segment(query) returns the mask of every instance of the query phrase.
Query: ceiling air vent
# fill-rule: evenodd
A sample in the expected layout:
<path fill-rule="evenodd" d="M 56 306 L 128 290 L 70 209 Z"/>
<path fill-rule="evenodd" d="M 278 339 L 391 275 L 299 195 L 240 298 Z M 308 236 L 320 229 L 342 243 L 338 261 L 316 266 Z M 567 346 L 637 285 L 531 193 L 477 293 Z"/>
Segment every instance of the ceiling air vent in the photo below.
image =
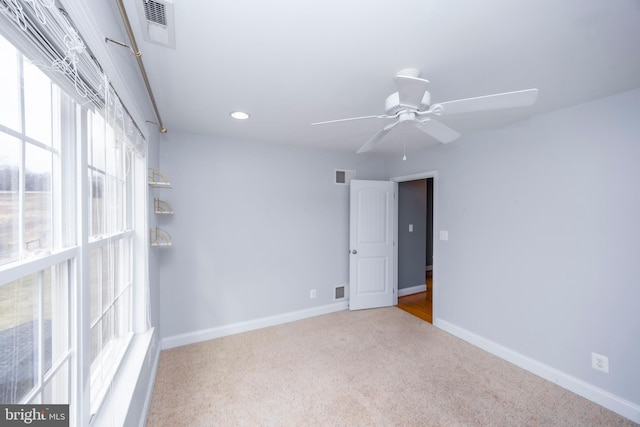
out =
<path fill-rule="evenodd" d="M 137 5 L 143 31 L 144 39 L 150 42 L 168 47 L 175 48 L 174 10 L 173 2 L 169 0 L 138 0 Z"/>
<path fill-rule="evenodd" d="M 355 176 L 355 171 L 351 170 L 336 170 L 335 173 L 335 182 L 336 184 L 345 185 L 349 185 L 351 181 Z"/>

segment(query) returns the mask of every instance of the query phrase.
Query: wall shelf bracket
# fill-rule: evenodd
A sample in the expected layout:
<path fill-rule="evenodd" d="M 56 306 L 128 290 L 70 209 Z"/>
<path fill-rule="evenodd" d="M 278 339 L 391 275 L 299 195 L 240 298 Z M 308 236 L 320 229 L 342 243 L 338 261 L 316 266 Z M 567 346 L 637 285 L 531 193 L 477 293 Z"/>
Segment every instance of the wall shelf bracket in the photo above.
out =
<path fill-rule="evenodd" d="M 157 227 L 154 229 L 150 229 L 150 245 L 154 247 L 167 247 L 172 245 L 172 240 L 171 236 L 167 231 Z"/>

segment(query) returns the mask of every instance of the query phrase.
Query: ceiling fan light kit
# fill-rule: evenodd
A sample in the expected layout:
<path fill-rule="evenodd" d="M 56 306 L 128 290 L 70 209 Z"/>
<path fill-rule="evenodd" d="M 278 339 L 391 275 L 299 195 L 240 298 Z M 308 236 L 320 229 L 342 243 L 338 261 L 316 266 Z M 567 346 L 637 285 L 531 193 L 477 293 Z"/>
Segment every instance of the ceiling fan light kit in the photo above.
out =
<path fill-rule="evenodd" d="M 537 99 L 538 89 L 530 89 L 431 104 L 431 95 L 427 88 L 429 81 L 421 78 L 419 70 L 410 68 L 399 71 L 395 76 L 395 80 L 398 90 L 387 97 L 385 101 L 385 114 L 341 119 L 312 123 L 312 125 L 321 125 L 366 119 L 396 119 L 396 121 L 385 126 L 359 148 L 357 153 L 362 153 L 370 150 L 398 124 L 412 122 L 416 128 L 440 142 L 445 144 L 459 138 L 461 134 L 434 118 L 436 116 L 523 107 L 532 106 Z"/>
<path fill-rule="evenodd" d="M 230 116 L 235 119 L 240 120 L 245 120 L 249 118 L 250 117 L 248 113 L 240 111 L 235 111 L 230 113 Z"/>

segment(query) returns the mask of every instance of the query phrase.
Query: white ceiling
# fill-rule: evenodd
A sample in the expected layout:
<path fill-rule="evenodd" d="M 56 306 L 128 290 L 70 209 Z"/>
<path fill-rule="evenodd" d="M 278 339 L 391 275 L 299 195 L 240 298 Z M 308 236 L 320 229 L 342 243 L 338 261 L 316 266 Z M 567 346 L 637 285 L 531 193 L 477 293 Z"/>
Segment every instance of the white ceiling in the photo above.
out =
<path fill-rule="evenodd" d="M 169 133 L 179 131 L 244 140 L 295 145 L 354 152 L 388 121 L 375 119 L 311 127 L 312 122 L 384 113 L 384 99 L 395 90 L 395 72 L 410 67 L 419 69 L 431 85 L 432 101 L 438 102 L 530 88 L 540 89 L 537 105 L 531 108 L 460 116 L 441 120 L 465 135 L 483 127 L 493 127 L 624 91 L 640 87 L 640 0 L 287 0 L 242 0 L 226 1 L 174 0 L 176 49 L 145 42 L 136 4 L 145 0 L 126 0 L 127 8 L 164 124 Z M 400 152 L 404 139 L 408 151 L 436 143 L 425 134 L 410 127 L 392 132 L 371 152 L 377 153 Z M 252 117 L 244 122 L 231 119 L 229 113 L 235 110 L 247 111 Z"/>

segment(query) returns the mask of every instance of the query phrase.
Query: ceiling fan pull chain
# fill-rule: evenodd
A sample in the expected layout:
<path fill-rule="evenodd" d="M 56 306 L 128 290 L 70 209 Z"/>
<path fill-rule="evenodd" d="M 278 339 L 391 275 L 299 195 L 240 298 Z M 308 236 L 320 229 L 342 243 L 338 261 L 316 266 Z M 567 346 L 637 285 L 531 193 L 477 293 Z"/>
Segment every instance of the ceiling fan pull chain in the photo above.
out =
<path fill-rule="evenodd" d="M 404 130 L 403 128 L 403 161 L 406 161 L 407 157 L 406 156 L 406 126 Z"/>

